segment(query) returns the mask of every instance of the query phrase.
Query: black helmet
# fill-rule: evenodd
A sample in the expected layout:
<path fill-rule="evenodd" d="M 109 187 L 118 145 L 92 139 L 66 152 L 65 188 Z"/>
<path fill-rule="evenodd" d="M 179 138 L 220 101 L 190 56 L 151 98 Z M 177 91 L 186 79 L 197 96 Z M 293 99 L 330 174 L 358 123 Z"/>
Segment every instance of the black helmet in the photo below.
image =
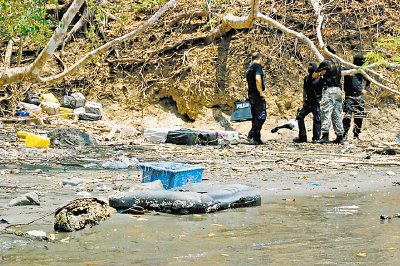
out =
<path fill-rule="evenodd" d="M 353 59 L 353 63 L 358 66 L 362 66 L 365 63 L 366 59 L 364 55 L 360 54 L 355 54 L 357 55 L 354 55 Z"/>

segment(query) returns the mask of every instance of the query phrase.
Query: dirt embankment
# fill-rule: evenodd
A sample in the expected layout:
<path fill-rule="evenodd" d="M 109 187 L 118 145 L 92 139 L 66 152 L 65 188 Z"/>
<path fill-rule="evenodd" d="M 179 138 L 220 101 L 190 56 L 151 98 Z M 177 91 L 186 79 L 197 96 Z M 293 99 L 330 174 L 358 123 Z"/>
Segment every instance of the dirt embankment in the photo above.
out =
<path fill-rule="evenodd" d="M 268 57 L 265 65 L 269 114 L 285 118 L 292 117 L 301 103 L 302 80 L 307 62 L 314 59 L 308 48 L 296 40 L 273 28 L 257 23 L 250 29 L 229 32 L 222 38 L 211 40 L 206 38 L 210 31 L 218 25 L 222 15 L 231 12 L 237 15 L 245 15 L 249 8 L 251 1 L 214 1 L 208 6 L 202 1 L 181 1 L 153 27 L 144 33 L 120 45 L 105 55 L 92 61 L 73 76 L 54 86 L 31 87 L 31 90 L 43 91 L 52 90 L 60 94 L 70 91 L 81 91 L 91 98 L 99 100 L 110 105 L 114 103 L 114 108 L 119 111 L 132 112 L 140 116 L 144 110 L 157 114 L 158 107 L 165 108 L 165 104 L 175 106 L 177 111 L 184 119 L 191 121 L 199 119 L 207 109 L 212 107 L 226 113 L 231 112 L 234 101 L 246 98 L 246 87 L 244 73 L 252 51 L 260 51 Z M 350 60 L 354 53 L 376 51 L 373 44 L 380 37 L 389 35 L 396 36 L 400 33 L 398 13 L 399 5 L 397 1 L 331 1 L 326 8 L 328 19 L 324 29 L 325 42 L 336 45 L 341 56 Z M 138 8 L 136 1 L 116 1 L 109 1 L 113 17 L 109 19 L 101 33 L 98 28 L 97 35 L 87 38 L 84 29 L 68 42 L 60 55 L 65 65 L 69 65 L 95 47 L 104 42 L 136 28 L 149 18 L 158 7 Z M 288 1 L 277 3 L 273 1 L 263 1 L 261 11 L 291 28 L 304 33 L 315 41 L 315 15 L 309 2 Z M 397 98 L 392 94 L 375 90 L 367 98 L 373 107 L 399 103 Z M 55 60 L 48 68 L 49 73 L 60 71 L 60 66 Z M 21 85 L 22 92 L 27 89 L 26 85 Z"/>

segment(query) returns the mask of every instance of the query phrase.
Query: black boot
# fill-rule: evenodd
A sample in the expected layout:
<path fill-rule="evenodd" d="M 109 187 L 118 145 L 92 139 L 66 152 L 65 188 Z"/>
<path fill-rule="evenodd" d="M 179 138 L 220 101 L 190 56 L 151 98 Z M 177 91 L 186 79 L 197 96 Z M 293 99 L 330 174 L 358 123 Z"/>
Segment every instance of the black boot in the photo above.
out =
<path fill-rule="evenodd" d="M 336 139 L 331 143 L 336 144 L 338 144 L 343 145 L 345 141 L 344 136 L 345 135 L 338 135 Z"/>
<path fill-rule="evenodd" d="M 296 143 L 303 143 L 307 142 L 307 138 L 305 137 L 306 138 L 302 137 L 297 137 L 293 139 L 293 142 Z"/>
<path fill-rule="evenodd" d="M 323 132 L 322 137 L 320 140 L 316 141 L 316 143 L 321 144 L 328 144 L 329 142 L 329 133 L 324 133 Z"/>

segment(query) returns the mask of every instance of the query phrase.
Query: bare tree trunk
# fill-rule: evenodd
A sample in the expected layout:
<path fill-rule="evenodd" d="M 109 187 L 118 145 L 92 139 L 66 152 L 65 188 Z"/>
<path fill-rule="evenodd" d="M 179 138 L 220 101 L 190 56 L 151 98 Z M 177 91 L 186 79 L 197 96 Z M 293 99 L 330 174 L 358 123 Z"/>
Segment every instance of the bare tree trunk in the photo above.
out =
<path fill-rule="evenodd" d="M 16 65 L 19 66 L 21 62 L 22 57 L 23 45 L 23 39 L 21 36 L 19 46 L 17 59 L 16 61 Z"/>
<path fill-rule="evenodd" d="M 11 63 L 12 50 L 13 46 L 13 40 L 10 40 L 8 43 L 6 50 L 4 61 L 4 65 L 5 69 L 9 68 Z"/>

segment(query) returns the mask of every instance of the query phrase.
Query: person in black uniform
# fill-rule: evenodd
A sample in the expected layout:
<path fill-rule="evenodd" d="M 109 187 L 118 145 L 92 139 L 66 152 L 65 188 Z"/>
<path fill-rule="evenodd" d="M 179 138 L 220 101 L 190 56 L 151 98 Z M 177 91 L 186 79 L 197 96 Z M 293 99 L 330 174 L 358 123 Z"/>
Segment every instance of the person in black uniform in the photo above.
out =
<path fill-rule="evenodd" d="M 248 134 L 249 141 L 255 144 L 262 144 L 261 135 L 261 130 L 267 116 L 266 111 L 266 100 L 265 102 L 266 95 L 264 94 L 265 88 L 264 78 L 264 74 L 261 63 L 263 58 L 261 54 L 257 52 L 252 54 L 252 61 L 248 67 L 246 73 L 246 78 L 248 85 L 248 95 L 251 106 L 252 120 L 252 127 Z"/>
<path fill-rule="evenodd" d="M 338 144 L 344 144 L 344 132 L 342 118 L 342 113 L 343 109 L 341 91 L 341 64 L 337 59 L 333 58 L 327 53 L 323 52 L 322 54 L 325 59 L 317 68 L 312 75 L 313 78 L 321 77 L 322 87 L 323 85 L 321 104 L 321 124 L 322 138 L 316 143 L 325 144 L 329 143 L 329 130 L 332 123 L 337 138 L 332 142 Z M 327 49 L 331 54 L 336 54 L 334 47 L 328 44 Z"/>
<path fill-rule="evenodd" d="M 299 132 L 299 136 L 292 141 L 297 142 L 295 143 L 307 142 L 307 138 L 306 129 L 304 121 L 305 117 L 310 113 L 314 114 L 313 115 L 313 134 L 312 141 L 315 142 L 320 139 L 321 133 L 321 125 L 320 106 L 319 102 L 321 98 L 322 90 L 320 83 L 320 78 L 312 79 L 312 75 L 317 67 L 317 62 L 310 62 L 308 66 L 308 75 L 304 77 L 303 90 L 303 106 L 298 112 L 296 118 L 298 122 Z"/>
<path fill-rule="evenodd" d="M 343 124 L 345 135 L 346 140 L 347 138 L 351 122 L 351 119 L 354 113 L 354 127 L 353 129 L 354 139 L 359 139 L 359 135 L 361 131 L 362 124 L 364 115 L 365 103 L 364 99 L 363 94 L 365 90 L 369 90 L 370 85 L 370 81 L 366 80 L 364 76 L 360 73 L 350 76 L 345 76 L 344 81 L 344 87 L 345 95 L 344 106 L 343 110 L 345 114 L 343 120 Z M 356 54 L 353 58 L 353 63 L 358 66 L 362 66 L 365 62 L 365 57 L 361 54 Z"/>

